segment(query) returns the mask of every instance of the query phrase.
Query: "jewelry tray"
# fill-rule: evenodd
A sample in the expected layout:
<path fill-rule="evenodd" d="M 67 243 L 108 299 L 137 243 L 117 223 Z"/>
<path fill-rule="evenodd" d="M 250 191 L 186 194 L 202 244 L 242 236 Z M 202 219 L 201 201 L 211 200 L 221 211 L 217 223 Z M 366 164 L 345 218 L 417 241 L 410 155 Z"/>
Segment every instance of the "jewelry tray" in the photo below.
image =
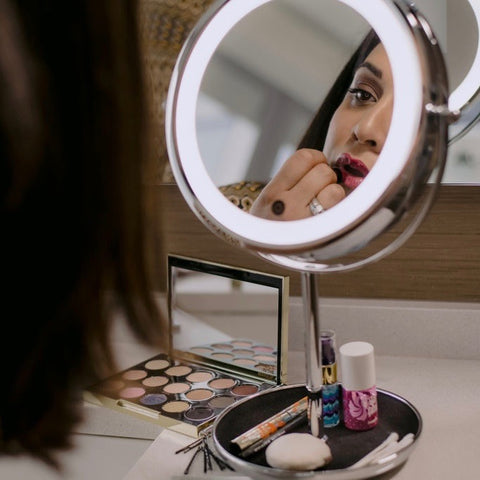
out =
<path fill-rule="evenodd" d="M 333 460 L 329 465 L 316 471 L 298 472 L 272 468 L 266 463 L 264 450 L 246 459 L 238 457 L 230 441 L 237 436 L 308 394 L 305 385 L 293 385 L 271 389 L 237 403 L 219 416 L 213 427 L 213 440 L 215 448 L 222 459 L 226 461 L 236 470 L 257 479 L 285 478 L 292 479 L 303 478 L 336 480 L 359 479 L 369 478 L 391 470 L 405 462 L 416 445 L 422 429 L 422 419 L 415 407 L 402 397 L 381 389 L 377 389 L 379 422 L 374 429 L 359 432 L 348 430 L 341 421 L 337 427 L 324 429 L 324 434 L 328 436 L 327 442 L 332 452 Z M 400 438 L 409 433 L 414 433 L 414 441 L 384 463 L 352 469 L 348 468 L 384 441 L 391 432 L 397 432 Z M 297 428 L 296 432 L 308 432 L 308 425 Z"/>

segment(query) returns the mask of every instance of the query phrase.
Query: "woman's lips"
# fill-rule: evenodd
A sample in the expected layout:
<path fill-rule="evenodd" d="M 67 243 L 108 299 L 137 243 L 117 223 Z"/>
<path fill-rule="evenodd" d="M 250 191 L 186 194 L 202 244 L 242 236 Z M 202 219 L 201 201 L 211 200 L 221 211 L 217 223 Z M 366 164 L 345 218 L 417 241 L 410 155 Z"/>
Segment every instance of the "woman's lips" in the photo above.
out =
<path fill-rule="evenodd" d="M 344 153 L 334 162 L 333 168 L 338 172 L 336 176 L 340 177 L 338 183 L 343 183 L 348 189 L 352 190 L 358 187 L 369 172 L 367 166 L 360 160 L 353 157 L 349 153 Z"/>

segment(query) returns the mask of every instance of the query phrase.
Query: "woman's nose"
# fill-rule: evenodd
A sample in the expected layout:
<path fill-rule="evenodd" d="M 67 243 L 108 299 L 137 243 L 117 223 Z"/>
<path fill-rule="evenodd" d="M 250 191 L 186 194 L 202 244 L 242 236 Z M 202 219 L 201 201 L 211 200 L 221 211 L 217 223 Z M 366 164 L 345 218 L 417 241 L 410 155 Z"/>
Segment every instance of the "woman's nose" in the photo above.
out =
<path fill-rule="evenodd" d="M 389 130 L 393 105 L 393 99 L 384 98 L 367 109 L 363 111 L 354 128 L 354 135 L 359 143 L 368 146 L 378 153 L 380 153 L 382 149 Z"/>

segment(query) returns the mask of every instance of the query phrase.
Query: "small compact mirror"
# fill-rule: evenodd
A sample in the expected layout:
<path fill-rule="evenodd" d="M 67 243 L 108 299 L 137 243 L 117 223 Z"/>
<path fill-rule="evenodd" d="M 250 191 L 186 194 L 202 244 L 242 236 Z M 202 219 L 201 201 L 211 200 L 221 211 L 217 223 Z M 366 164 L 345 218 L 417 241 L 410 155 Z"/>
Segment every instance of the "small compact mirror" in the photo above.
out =
<path fill-rule="evenodd" d="M 288 277 L 266 274 L 173 255 L 168 255 L 169 273 L 169 311 L 171 339 L 171 357 L 178 358 L 227 372 L 235 372 L 251 378 L 264 380 L 273 384 L 282 384 L 285 380 L 285 363 L 288 316 Z"/>

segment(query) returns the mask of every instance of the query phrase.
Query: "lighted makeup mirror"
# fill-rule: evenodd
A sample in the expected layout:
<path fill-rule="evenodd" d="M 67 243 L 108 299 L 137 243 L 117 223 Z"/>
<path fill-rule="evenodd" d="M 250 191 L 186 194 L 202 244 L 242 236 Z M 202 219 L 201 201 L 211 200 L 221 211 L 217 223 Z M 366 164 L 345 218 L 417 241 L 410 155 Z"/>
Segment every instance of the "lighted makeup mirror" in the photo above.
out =
<path fill-rule="evenodd" d="M 366 2 L 351 0 L 223 0 L 215 3 L 197 25 L 184 46 L 174 71 L 167 101 L 166 129 L 168 149 L 173 173 L 184 198 L 197 216 L 209 229 L 229 243 L 248 250 L 274 263 L 303 272 L 303 291 L 306 314 L 305 333 L 310 430 L 317 437 L 321 432 L 321 350 L 315 274 L 353 269 L 380 259 L 400 246 L 415 230 L 429 210 L 442 176 L 448 144 L 448 126 L 459 118 L 449 105 L 449 91 L 443 55 L 429 23 L 413 5 L 402 0 L 373 0 Z M 228 201 L 218 188 L 224 181 L 259 180 L 245 177 L 249 172 L 261 170 L 263 158 L 272 168 L 285 161 L 283 138 L 289 143 L 308 127 L 309 121 L 300 121 L 300 114 L 292 121 L 285 117 L 294 104 L 312 114 L 318 109 L 331 85 L 362 40 L 371 30 L 377 35 L 386 54 L 393 81 L 392 115 L 384 126 L 385 137 L 371 170 L 345 198 L 321 214 L 296 220 L 280 221 L 249 214 Z M 259 149 L 256 162 L 238 171 L 238 155 L 251 153 L 239 138 L 242 129 L 252 136 L 248 122 L 240 122 L 224 137 L 214 134 L 210 144 L 204 129 L 236 102 L 247 120 L 260 112 L 270 129 L 266 135 L 278 140 L 274 152 Z M 350 475 L 342 469 L 319 472 L 334 478 L 366 478 L 380 471 L 362 469 Z M 258 478 L 283 475 L 279 472 L 238 462 L 235 466 Z M 274 38 L 264 37 L 262 44 L 251 42 L 265 20 L 279 33 Z M 265 111 L 261 89 L 247 86 L 259 84 L 260 73 L 270 72 L 270 78 L 260 78 L 267 85 L 265 97 L 274 100 Z M 397 466 L 410 453 L 408 447 L 403 454 L 382 466 L 382 472 Z M 217 83 L 219 67 L 223 62 L 230 81 Z M 295 18 L 303 27 L 294 34 L 287 18 Z M 233 177 L 216 179 L 219 170 L 236 171 Z M 286 55 L 293 51 L 294 65 L 277 55 L 278 51 Z M 214 95 L 223 95 L 228 104 L 217 104 Z M 285 110 L 280 99 L 286 97 L 291 101 Z M 423 188 L 429 178 L 435 182 L 427 191 Z M 284 132 L 292 124 L 294 133 L 291 138 Z M 223 140 L 229 146 L 225 151 L 217 148 Z M 241 83 L 241 74 L 245 74 L 248 81 Z M 251 65 L 247 73 L 240 66 Z M 290 471 L 288 478 L 298 478 Z M 333 74 L 329 81 L 324 73 Z"/>
<path fill-rule="evenodd" d="M 197 215 L 215 232 L 231 243 L 261 254 L 274 262 L 305 271 L 333 271 L 358 267 L 370 259 L 338 261 L 340 257 L 359 250 L 400 219 L 416 200 L 423 184 L 433 174 L 440 180 L 446 153 L 446 135 L 451 117 L 447 106 L 448 92 L 442 56 L 435 39 L 424 32 L 420 19 L 413 14 L 408 17 L 415 25 L 406 24 L 397 5 L 379 1 L 379 14 L 370 19 L 367 7 L 332 0 L 323 2 L 276 0 L 271 2 L 259 1 L 242 5 L 234 1 L 216 3 L 210 12 L 200 22 L 185 45 L 174 72 L 168 99 L 166 125 L 169 154 L 175 178 L 187 202 Z M 218 49 L 229 43 L 230 32 L 241 38 L 243 26 L 247 26 L 243 38 L 249 39 L 248 27 L 256 28 L 256 16 L 263 18 L 273 12 L 295 8 L 302 4 L 317 5 L 317 17 L 329 6 L 328 24 L 336 25 L 341 32 L 341 20 L 347 13 L 356 20 L 356 35 L 350 41 L 350 48 L 337 65 L 337 71 L 367 29 L 372 27 L 380 38 L 387 53 L 394 80 L 394 102 L 388 134 L 377 162 L 359 187 L 334 207 L 315 217 L 287 222 L 270 221 L 247 214 L 226 201 L 211 173 L 218 167 L 209 167 L 211 160 L 202 148 L 204 138 L 200 137 L 198 114 L 201 104 L 202 85 L 214 66 Z M 434 193 L 433 187 L 418 214 L 408 219 L 410 225 L 405 225 L 406 234 L 392 245 L 379 247 L 379 251 L 369 255 L 375 260 L 395 249 L 404 239 L 414 219 L 420 219 L 427 211 Z M 310 55 L 304 62 L 310 65 L 320 65 L 319 70 L 331 70 L 329 58 L 319 60 L 317 49 L 305 40 L 294 48 L 295 55 L 299 50 Z M 237 163 L 224 155 L 216 159 L 234 169 Z M 421 41 L 424 58 L 418 58 L 416 42 Z M 252 45 L 246 44 L 236 50 L 252 52 Z M 231 83 L 230 96 L 235 97 L 237 84 Z M 285 72 L 291 71 L 290 64 L 279 62 Z M 279 23 L 278 29 L 290 38 L 284 25 Z M 318 94 L 313 101 L 316 109 L 322 98 Z M 296 81 L 305 89 L 303 76 Z M 280 72 L 275 72 L 275 78 L 282 78 Z M 281 122 L 277 114 L 273 123 Z M 234 145 L 232 156 L 239 149 Z M 259 92 L 250 90 L 253 97 Z"/>

